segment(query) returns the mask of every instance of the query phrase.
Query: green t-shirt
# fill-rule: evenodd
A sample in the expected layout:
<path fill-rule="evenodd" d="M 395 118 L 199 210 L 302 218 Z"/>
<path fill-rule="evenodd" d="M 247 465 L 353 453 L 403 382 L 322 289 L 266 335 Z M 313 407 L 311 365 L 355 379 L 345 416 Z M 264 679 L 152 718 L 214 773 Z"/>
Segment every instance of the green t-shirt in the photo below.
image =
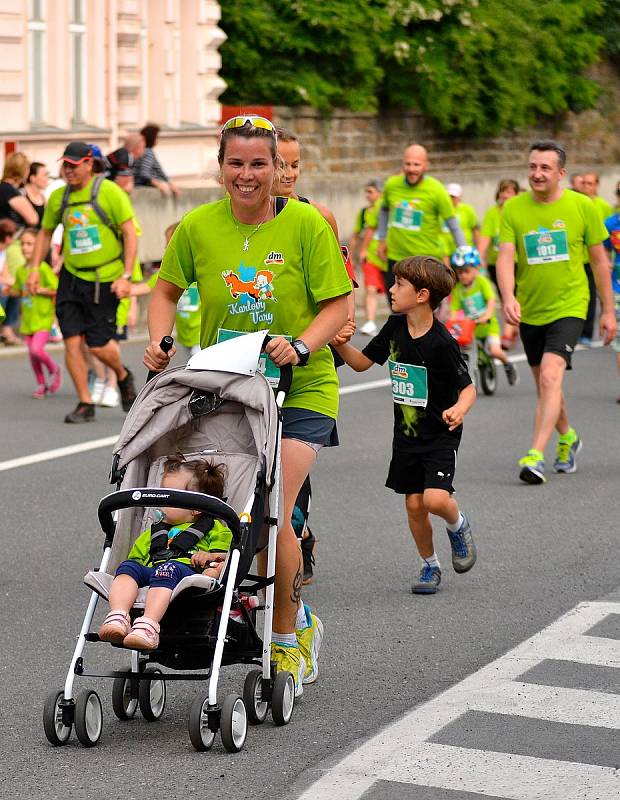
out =
<path fill-rule="evenodd" d="M 475 319 L 486 311 L 489 301 L 496 297 L 491 281 L 482 275 L 478 275 L 469 287 L 464 286 L 459 280 L 455 285 L 450 298 L 450 311 L 463 311 L 467 318 Z M 494 311 L 488 323 L 476 325 L 475 332 L 476 338 L 483 339 L 490 335 L 499 335 L 500 331 L 498 319 Z"/>
<path fill-rule="evenodd" d="M 86 281 L 95 281 L 97 276 L 94 267 L 102 267 L 98 270 L 100 282 L 110 283 L 121 276 L 124 270 L 121 244 L 112 229 L 103 223 L 90 204 L 92 179 L 85 188 L 70 193 L 69 202 L 79 204 L 68 207 L 64 214 L 64 221 L 59 217 L 65 187 L 60 187 L 51 194 L 43 216 L 42 229 L 54 231 L 58 224 L 63 224 L 63 243 L 64 265 L 68 272 Z M 120 226 L 136 216 L 129 197 L 116 183 L 105 179 L 101 184 L 98 196 L 98 203 L 107 214 L 120 238 Z"/>
<path fill-rule="evenodd" d="M 379 257 L 378 252 L 378 244 L 379 244 L 377 231 L 379 214 L 383 198 L 379 197 L 372 206 L 366 209 L 365 218 L 365 224 L 366 228 L 372 228 L 375 232 L 372 239 L 368 245 L 366 259 L 368 262 L 373 264 L 383 271 L 387 271 L 387 262 Z"/>
<path fill-rule="evenodd" d="M 474 208 L 469 204 L 461 202 L 454 210 L 454 215 L 457 217 L 467 245 L 474 246 L 474 231 L 479 225 L 479 221 Z M 456 250 L 456 244 L 451 234 L 445 220 L 442 225 L 442 237 L 444 250 L 444 254 L 450 257 Z"/>
<path fill-rule="evenodd" d="M 184 289 L 197 282 L 201 304 L 201 348 L 209 346 L 226 336 L 226 331 L 252 332 L 267 328 L 272 335 L 287 335 L 295 339 L 304 332 L 319 312 L 319 302 L 351 293 L 351 282 L 347 274 L 339 246 L 331 228 L 315 208 L 306 203 L 288 202 L 277 216 L 259 227 L 237 223 L 233 220 L 229 196 L 222 200 L 200 206 L 187 214 L 177 228 L 166 249 L 158 277 Z M 338 411 L 338 381 L 330 348 L 325 346 L 310 355 L 307 366 L 293 370 L 293 383 L 284 405 L 318 412 L 335 419 Z M 242 249 L 246 235 L 249 240 L 247 252 Z"/>
<path fill-rule="evenodd" d="M 525 324 L 544 325 L 565 317 L 586 318 L 589 298 L 588 280 L 583 265 L 583 249 L 605 241 L 608 235 L 590 198 L 566 189 L 559 199 L 551 203 L 537 203 L 529 191 L 505 202 L 501 223 L 500 241 L 516 244 L 516 268 L 517 298 L 521 306 L 521 319 Z"/>
<path fill-rule="evenodd" d="M 22 293 L 21 306 L 21 312 L 20 333 L 24 335 L 31 335 L 40 331 L 49 331 L 54 323 L 55 311 L 55 301 L 53 297 L 38 295 L 32 295 L 26 291 L 26 285 L 30 270 L 27 266 L 22 266 L 17 269 L 15 288 Z M 58 286 L 58 277 L 46 262 L 42 262 L 40 266 L 40 277 L 39 281 L 41 288 L 55 290 Z"/>
<path fill-rule="evenodd" d="M 176 337 L 179 343 L 187 348 L 191 348 L 200 344 L 201 317 L 200 300 L 197 284 L 193 283 L 184 291 L 177 305 L 177 311 L 175 319 Z"/>
<path fill-rule="evenodd" d="M 500 237 L 500 231 L 502 208 L 496 204 L 487 210 L 484 216 L 481 229 L 481 235 L 490 239 L 490 242 L 486 258 L 486 263 L 490 265 L 495 265 L 497 260 Z"/>
<path fill-rule="evenodd" d="M 603 197 L 597 196 L 591 199 L 592 200 L 602 222 L 614 213 L 611 204 L 606 201 Z"/>
<path fill-rule="evenodd" d="M 230 529 L 218 520 L 215 520 L 212 528 L 196 545 L 189 554 L 200 551 L 206 552 L 215 551 L 225 552 L 229 550 L 232 537 Z M 149 528 L 139 535 L 129 553 L 128 560 L 135 561 L 145 566 L 150 565 L 151 528 Z M 182 523 L 170 529 L 171 536 L 189 527 L 193 523 Z M 181 557 L 173 560 L 187 564 L 191 564 L 191 558 Z"/>
<path fill-rule="evenodd" d="M 430 176 L 424 176 L 420 182 L 413 186 L 409 185 L 403 175 L 399 174 L 389 177 L 384 186 L 382 205 L 389 210 L 389 224 L 387 236 L 387 251 L 389 259 L 396 260 L 415 255 L 428 255 L 443 258 L 443 244 L 441 234 L 441 221 L 456 215 L 451 199 L 442 183 Z"/>
<path fill-rule="evenodd" d="M 127 297 L 120 300 L 117 307 L 116 326 L 119 331 L 123 329 L 128 324 L 128 320 L 131 307 L 131 297 Z M 136 258 L 131 278 L 132 283 L 139 283 L 143 281 L 143 273 L 139 262 Z"/>

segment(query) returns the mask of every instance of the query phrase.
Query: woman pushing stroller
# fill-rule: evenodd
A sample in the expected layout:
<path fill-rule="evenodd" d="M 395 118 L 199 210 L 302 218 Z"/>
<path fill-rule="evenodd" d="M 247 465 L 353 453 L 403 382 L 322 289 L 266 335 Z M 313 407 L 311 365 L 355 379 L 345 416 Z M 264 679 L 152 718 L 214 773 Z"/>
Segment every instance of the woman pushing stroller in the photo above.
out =
<path fill-rule="evenodd" d="M 217 580 L 224 566 L 225 554 L 229 550 L 232 534 L 228 527 L 198 511 L 165 507 L 160 510 L 160 519 L 138 537 L 126 560 L 119 565 L 109 593 L 110 610 L 99 630 L 99 639 L 134 649 L 149 650 L 157 648 L 159 641 L 160 622 L 169 606 L 173 590 L 182 579 L 200 572 Z M 161 487 L 176 490 L 191 490 L 223 499 L 224 494 L 224 467 L 205 460 L 186 461 L 182 456 L 171 456 L 164 463 Z M 149 586 L 143 615 L 131 624 L 129 612 L 137 599 L 139 588 Z"/>

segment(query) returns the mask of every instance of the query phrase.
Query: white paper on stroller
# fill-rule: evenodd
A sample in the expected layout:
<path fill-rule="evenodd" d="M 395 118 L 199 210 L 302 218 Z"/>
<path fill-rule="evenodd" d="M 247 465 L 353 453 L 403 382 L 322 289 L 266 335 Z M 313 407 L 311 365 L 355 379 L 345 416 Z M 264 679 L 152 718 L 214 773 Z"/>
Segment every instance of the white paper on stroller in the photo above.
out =
<path fill-rule="evenodd" d="M 256 374 L 265 336 L 268 334 L 268 330 L 257 331 L 232 338 L 206 348 L 197 353 L 189 359 L 185 369 L 218 371 L 252 376 Z"/>

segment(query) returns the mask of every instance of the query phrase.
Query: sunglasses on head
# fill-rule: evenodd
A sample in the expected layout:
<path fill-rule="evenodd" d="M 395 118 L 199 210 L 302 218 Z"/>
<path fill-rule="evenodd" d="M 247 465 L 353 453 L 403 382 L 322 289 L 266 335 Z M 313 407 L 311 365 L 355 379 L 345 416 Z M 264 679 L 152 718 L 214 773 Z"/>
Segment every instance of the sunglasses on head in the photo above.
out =
<path fill-rule="evenodd" d="M 268 119 L 262 116 L 246 115 L 241 115 L 230 118 L 222 127 L 222 133 L 227 130 L 239 128 L 249 124 L 252 127 L 267 130 L 275 135 L 276 129 L 273 123 Z"/>

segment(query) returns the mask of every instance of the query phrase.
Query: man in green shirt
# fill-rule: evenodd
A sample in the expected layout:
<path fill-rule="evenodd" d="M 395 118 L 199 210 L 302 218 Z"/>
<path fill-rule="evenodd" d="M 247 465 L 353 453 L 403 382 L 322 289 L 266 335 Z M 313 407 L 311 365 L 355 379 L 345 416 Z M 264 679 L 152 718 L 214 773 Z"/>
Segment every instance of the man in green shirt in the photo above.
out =
<path fill-rule="evenodd" d="M 406 148 L 404 152 L 402 172 L 387 179 L 385 183 L 378 226 L 378 257 L 388 262 L 385 277 L 385 291 L 391 303 L 390 289 L 394 283 L 393 266 L 397 261 L 410 256 L 427 255 L 442 259 L 444 250 L 441 235 L 442 221 L 445 221 L 457 247 L 467 246 L 451 200 L 446 189 L 438 180 L 426 174 L 429 166 L 427 151 L 424 147 L 415 144 Z"/>
<path fill-rule="evenodd" d="M 74 141 L 67 145 L 62 157 L 63 176 L 68 186 L 56 189 L 50 196 L 35 245 L 30 285 L 35 288 L 38 281 L 38 266 L 49 249 L 53 232 L 59 224 L 63 225 L 63 265 L 57 295 L 57 314 L 64 340 L 66 365 L 75 387 L 79 402 L 74 410 L 65 417 L 67 424 L 94 421 L 95 412 L 88 386 L 88 368 L 82 349 L 83 342 L 97 358 L 116 373 L 123 409 L 128 411 L 136 395 L 132 373 L 122 364 L 119 346 L 115 338 L 117 307 L 120 299 L 129 295 L 131 278 L 137 253 L 137 239 L 133 208 L 127 194 L 113 182 L 93 175 L 93 152 L 87 143 Z"/>
<path fill-rule="evenodd" d="M 576 472 L 576 456 L 582 442 L 569 423 L 562 387 L 565 370 L 571 368 L 571 355 L 577 343 L 586 315 L 589 295 L 587 279 L 583 266 L 583 249 L 587 247 L 603 308 L 600 319 L 600 331 L 606 345 L 615 337 L 616 327 L 608 263 L 603 244 L 608 235 L 590 199 L 573 191 L 561 189 L 560 182 L 565 176 L 566 153 L 560 145 L 552 141 L 540 141 L 531 145 L 528 166 L 528 180 L 532 190 L 506 201 L 502 215 L 497 277 L 504 304 L 504 314 L 509 323 L 520 326 L 520 333 L 537 388 L 538 397 L 533 438 L 529 452 L 519 463 L 521 480 L 529 484 L 544 484 L 544 451 L 555 427 L 559 434 L 554 470 L 559 473 Z M 515 261 L 517 293 L 515 298 Z"/>
<path fill-rule="evenodd" d="M 599 184 L 599 175 L 594 172 L 586 172 L 581 177 L 581 191 L 591 199 L 602 222 L 613 214 L 613 208 L 605 199 L 598 194 Z M 595 282 L 590 264 L 584 253 L 584 266 L 588 280 L 590 296 L 587 314 L 582 333 L 579 342 L 586 346 L 590 346 L 593 338 L 597 303 Z"/>

